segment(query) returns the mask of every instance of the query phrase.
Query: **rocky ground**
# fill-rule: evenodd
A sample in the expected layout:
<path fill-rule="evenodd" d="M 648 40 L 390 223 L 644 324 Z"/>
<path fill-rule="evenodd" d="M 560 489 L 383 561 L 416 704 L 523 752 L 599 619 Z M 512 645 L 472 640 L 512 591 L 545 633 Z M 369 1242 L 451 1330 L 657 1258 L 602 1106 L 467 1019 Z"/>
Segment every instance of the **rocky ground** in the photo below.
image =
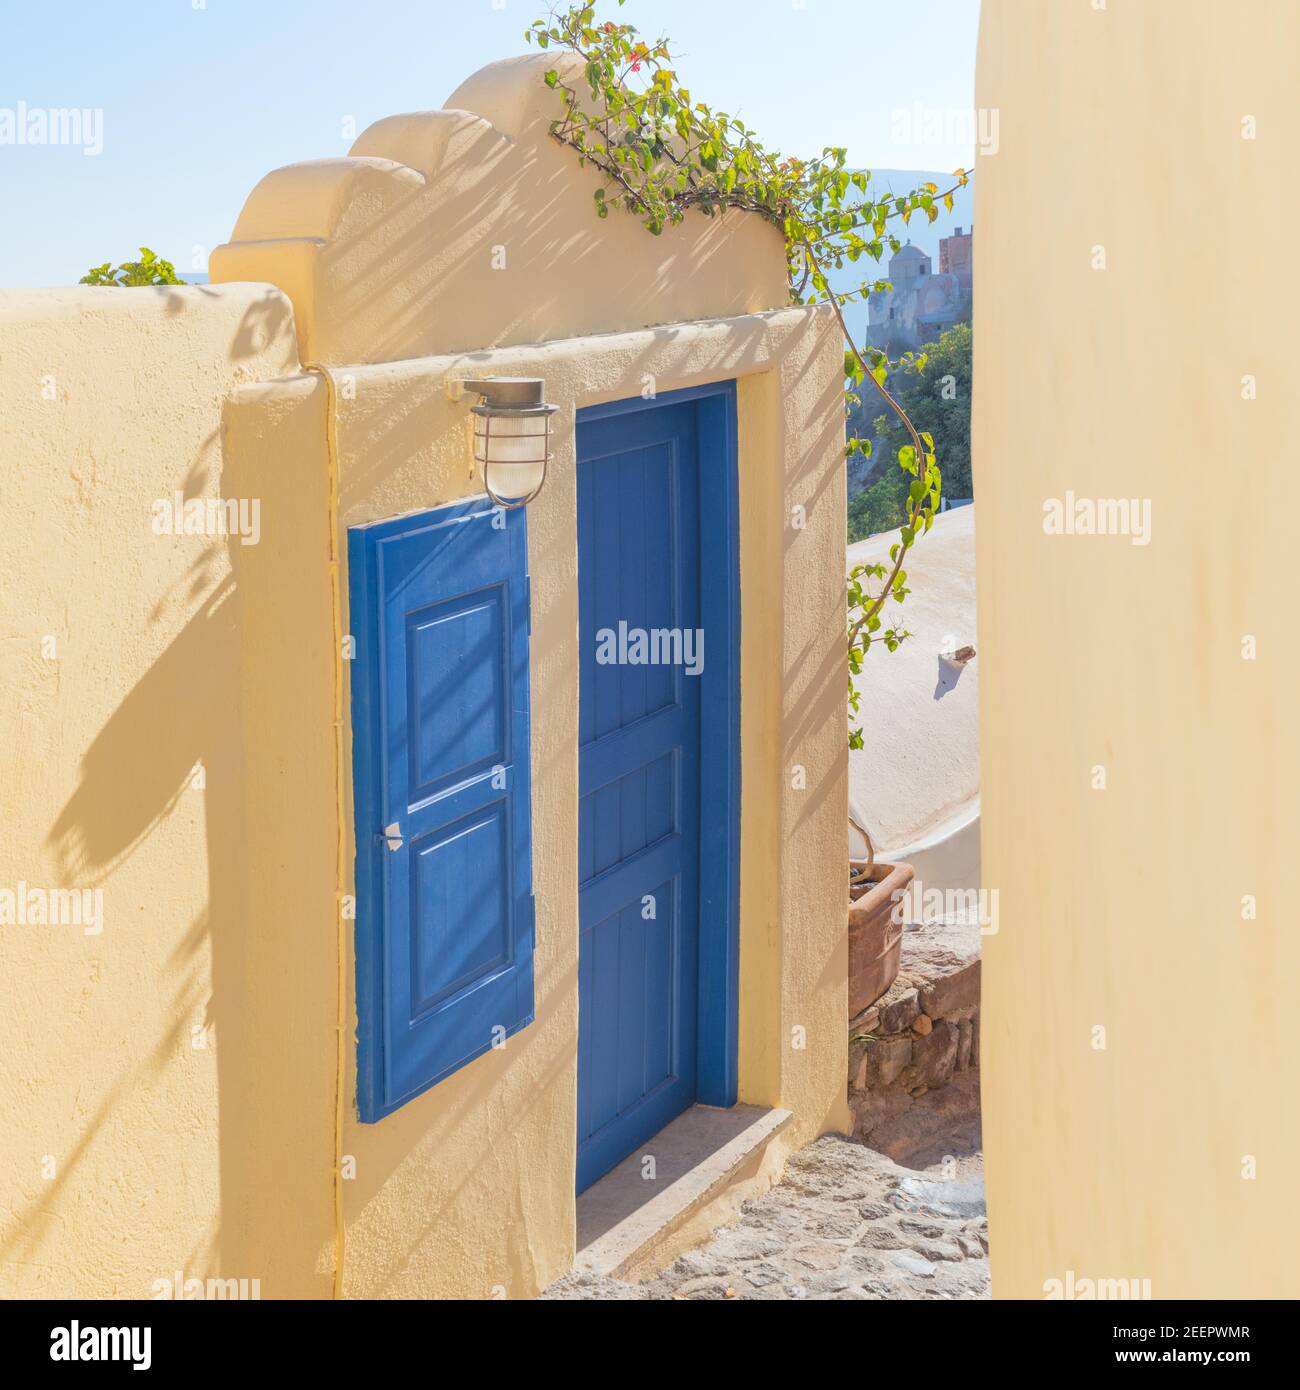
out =
<path fill-rule="evenodd" d="M 982 1162 L 974 1128 L 903 1166 L 857 1142 L 828 1135 L 790 1157 L 782 1183 L 746 1205 L 738 1222 L 717 1232 L 709 1243 L 687 1253 L 653 1279 L 640 1285 L 591 1275 L 569 1274 L 541 1295 L 549 1299 L 637 1300 L 654 1299 L 953 1299 L 990 1297 Z"/>

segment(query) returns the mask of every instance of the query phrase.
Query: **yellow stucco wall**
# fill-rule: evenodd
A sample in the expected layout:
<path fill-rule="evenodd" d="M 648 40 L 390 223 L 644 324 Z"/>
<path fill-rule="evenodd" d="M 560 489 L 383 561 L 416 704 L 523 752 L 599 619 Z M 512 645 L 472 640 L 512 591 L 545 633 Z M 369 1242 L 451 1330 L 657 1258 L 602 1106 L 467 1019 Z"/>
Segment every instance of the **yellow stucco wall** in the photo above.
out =
<path fill-rule="evenodd" d="M 348 157 L 309 161 L 273 171 L 252 190 L 230 243 L 213 251 L 209 268 L 213 281 L 270 280 L 294 301 L 303 360 L 336 364 L 372 362 L 572 337 L 627 327 L 753 312 L 789 302 L 781 234 L 756 218 L 693 219 L 653 239 L 632 216 L 596 218 L 592 198 L 600 179 L 547 134 L 561 108 L 557 94 L 542 83 L 545 70 L 575 63 L 561 55 L 538 54 L 488 65 L 454 91 L 443 108 L 379 120 L 358 137 Z"/>
<path fill-rule="evenodd" d="M 1295 848 L 1300 732 L 1293 710 L 1300 656 L 1292 631 L 1300 479 L 1289 444 L 1300 432 L 1300 402 L 1289 379 L 1294 277 L 1289 242 L 1300 206 L 1288 160 L 1300 140 L 1292 67 L 1300 45 L 1300 10 L 1291 0 L 1071 3 L 983 0 L 977 102 L 1000 113 L 1000 151 L 976 162 L 974 462 L 979 503 L 978 555 L 984 882 L 1000 890 L 1000 934 L 985 940 L 981 1037 L 993 1290 L 997 1297 L 1042 1297 L 1047 1279 L 1149 1278 L 1154 1297 L 1296 1297 L 1300 1284 L 1284 1226 L 1300 1157 L 1300 1068 L 1291 1034 L 1300 942 L 1290 911 L 1300 885 Z M 1151 499 L 1151 540 L 1044 534 L 1043 502 L 1084 497 Z M 1258 918 L 1243 921 L 1243 896 L 1255 896 Z"/>
<path fill-rule="evenodd" d="M 219 536 L 155 534 L 154 502 L 222 497 L 231 460 L 221 433 L 225 398 L 239 383 L 290 369 L 296 358 L 290 304 L 269 286 L 45 291 L 0 294 L 0 475 L 0 646 L 4 655 L 0 704 L 0 887 L 102 890 L 102 930 L 89 935 L 79 925 L 0 924 L 0 1222 L 0 1294 L 150 1297 L 154 1280 L 229 1274 L 290 1294 L 319 1291 L 314 1248 L 329 1238 L 330 1207 L 313 1173 L 331 1154 L 330 1075 L 315 1065 L 319 1027 L 296 1003 L 314 965 L 282 925 L 247 913 L 248 868 L 264 850 L 247 839 L 246 801 L 259 785 L 256 732 L 241 708 L 240 635 L 249 617 L 233 579 L 231 544 Z"/>
<path fill-rule="evenodd" d="M 537 1022 L 375 1126 L 357 1124 L 351 1051 L 341 1151 L 356 1169 L 345 1185 L 346 1294 L 358 1296 L 526 1296 L 566 1270 L 573 1257 L 577 1006 L 577 585 L 574 411 L 582 405 L 736 377 L 742 486 L 742 878 L 741 1099 L 794 1109 L 786 1146 L 845 1123 L 846 965 L 840 865 L 845 797 L 843 654 L 841 349 L 830 314 L 776 309 L 787 300 L 782 239 L 754 219 L 695 220 L 654 240 L 630 218 L 594 218 L 591 177 L 546 136 L 556 99 L 541 81 L 547 58 L 496 63 L 461 86 L 443 110 L 382 120 L 359 137 L 351 157 L 275 171 L 249 197 L 232 244 L 213 253 L 214 279 L 245 275 L 277 282 L 293 299 L 303 352 L 330 364 L 338 384 L 339 551 L 348 527 L 479 493 L 482 482 L 469 465 L 466 402 L 448 399 L 447 382 L 469 375 L 541 375 L 559 412 L 547 489 L 529 509 L 530 570 L 533 576 L 532 727 Z M 292 674 L 301 662 L 292 641 L 269 648 L 256 639 L 245 655 L 246 681 L 276 712 L 269 722 L 297 728 L 321 791 L 296 809 L 295 843 L 313 866 L 332 845 L 331 736 L 322 681 L 315 720 L 304 720 Z M 326 393 L 320 380 L 295 380 L 241 389 L 232 401 L 231 432 L 248 458 L 294 457 L 324 442 Z M 312 916 L 328 921 L 334 891 L 327 875 L 271 871 L 262 887 L 273 901 L 285 882 L 311 883 Z M 266 550 L 259 591 L 273 604 L 281 569 L 302 567 L 301 534 Z M 325 589 L 315 596 L 313 642 L 329 624 Z M 290 810 L 274 800 L 265 809 L 271 824 Z M 344 977 L 355 979 L 351 936 Z"/>
<path fill-rule="evenodd" d="M 3 467 L 25 479 L 0 528 L 24 587 L 8 592 L 22 664 L 6 680 L 10 785 L 30 788 L 23 816 L 0 829 L 8 880 L 60 873 L 113 889 L 97 967 L 85 940 L 0 933 L 7 978 L 21 980 L 23 1006 L 5 1019 L 0 1082 L 10 1115 L 0 1176 L 9 1213 L 3 1292 L 139 1293 L 175 1271 L 261 1278 L 262 1296 L 330 1296 L 335 1261 L 334 1152 L 344 1154 L 345 1295 L 525 1297 L 564 1271 L 573 1257 L 577 1006 L 577 640 L 574 411 L 582 405 L 728 377 L 738 379 L 742 593 L 741 1099 L 794 1110 L 784 1147 L 846 1123 L 847 1002 L 842 857 L 846 798 L 841 347 L 829 313 L 787 308 L 780 236 L 752 220 L 693 221 L 655 240 L 628 218 L 595 219 L 588 176 L 546 141 L 539 62 L 498 65 L 464 84 L 452 102 L 474 114 L 426 113 L 379 123 L 359 139 L 357 157 L 277 170 L 251 196 L 231 245 L 213 255 L 211 289 L 24 295 L 2 321 L 0 385 L 22 404 L 23 431 L 5 434 Z M 445 383 L 470 374 L 541 374 L 559 411 L 548 487 L 529 509 L 537 1022 L 375 1126 L 356 1122 L 352 926 L 337 930 L 335 752 L 325 383 L 298 367 L 298 354 L 330 363 L 338 383 L 339 551 L 347 527 L 480 492 L 468 461 L 467 402 L 449 400 Z M 176 487 L 260 500 L 262 537 L 255 547 L 197 538 L 163 547 L 149 531 L 147 501 Z M 63 416 L 29 399 L 47 357 L 76 384 Z M 335 1130 L 337 979 L 344 979 L 343 1130 Z M 74 632 L 60 668 L 31 653 L 42 631 Z M 216 1048 L 189 1048 L 206 1004 L 216 1020 Z M 57 1183 L 39 1181 L 39 1154 L 73 1155 Z M 45 1018 L 51 974 L 69 1020 Z M 190 796 L 185 778 L 201 756 L 208 789 Z M 31 369 L 10 370 L 15 342 L 29 343 Z M 341 819 L 351 837 L 351 781 L 346 781 Z"/>
<path fill-rule="evenodd" d="M 482 1297 L 530 1294 L 566 1270 L 573 1256 L 577 1013 L 577 598 L 574 409 L 636 393 L 645 370 L 666 390 L 718 378 L 719 357 L 740 381 L 739 444 L 747 505 L 742 509 L 742 892 L 741 1099 L 793 1109 L 797 1117 L 781 1141 L 794 1146 L 843 1123 L 846 1033 L 844 909 L 836 889 L 845 793 L 842 669 L 832 660 L 843 605 L 838 585 L 821 578 L 843 535 L 843 495 L 826 482 L 840 459 L 839 350 L 835 322 L 826 313 L 791 311 L 502 351 L 475 358 L 475 369 L 501 375 L 543 375 L 559 413 L 547 489 L 529 509 L 529 560 L 533 578 L 532 733 L 537 1022 L 374 1126 L 357 1123 L 351 1050 L 343 1148 L 356 1167 L 346 1184 L 346 1293 L 350 1296 Z M 464 402 L 449 402 L 444 385 L 467 371 L 462 358 L 425 358 L 347 370 L 352 399 L 339 399 L 340 545 L 345 527 L 475 494 L 481 485 L 468 469 Z M 252 884 L 254 918 L 270 914 L 282 894 L 292 892 L 300 915 L 321 925 L 321 949 L 333 912 L 333 809 L 328 686 L 318 665 L 329 630 L 327 592 L 321 584 L 302 610 L 313 618 L 270 644 L 246 628 L 245 680 L 264 727 L 294 731 L 294 762 L 314 768 L 310 793 L 285 780 L 249 830 L 257 841 L 291 820 L 265 876 Z M 324 439 L 325 390 L 315 377 L 240 388 L 229 411 L 232 448 L 271 466 L 281 457 L 309 459 Z M 282 583 L 313 561 L 322 573 L 324 544 L 315 528 L 303 532 L 302 512 L 266 506 L 287 528 L 281 539 L 268 530 L 259 575 L 242 578 L 249 607 L 269 612 Z M 785 561 L 784 497 L 804 498 L 809 519 Z M 349 935 L 347 1019 L 354 1025 L 354 959 Z M 318 474 L 307 461 L 307 477 L 282 476 L 284 497 Z M 789 625 L 803 640 L 783 651 L 782 630 Z M 318 672 L 305 708 L 303 668 Z M 790 769 L 804 765 L 803 789 L 795 790 Z"/>

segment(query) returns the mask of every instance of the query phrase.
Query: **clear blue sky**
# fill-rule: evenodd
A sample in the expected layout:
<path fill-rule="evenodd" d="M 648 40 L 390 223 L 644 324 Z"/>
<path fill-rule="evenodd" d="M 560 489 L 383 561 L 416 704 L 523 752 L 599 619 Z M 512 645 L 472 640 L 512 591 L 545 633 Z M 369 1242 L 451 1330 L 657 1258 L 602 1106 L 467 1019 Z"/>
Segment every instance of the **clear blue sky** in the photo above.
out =
<path fill-rule="evenodd" d="M 103 108 L 103 152 L 90 158 L 80 148 L 0 144 L 0 287 L 71 284 L 94 262 L 126 260 L 143 242 L 190 272 L 193 247 L 208 249 L 228 238 L 247 193 L 267 170 L 297 160 L 345 154 L 344 119 L 353 116 L 358 131 L 385 114 L 438 107 L 465 76 L 488 61 L 526 51 L 521 32 L 552 0 L 131 0 L 126 5 L 94 0 L 0 0 L 0 123 L 6 108 Z M 743 117 L 769 145 L 791 153 L 815 153 L 828 144 L 845 145 L 857 167 L 947 170 L 974 162 L 969 147 L 899 141 L 898 111 L 970 110 L 979 0 L 629 0 L 620 13 L 646 33 L 668 33 L 681 56 L 677 70 L 699 98 Z M 618 17 L 619 6 L 606 0 L 603 11 Z"/>

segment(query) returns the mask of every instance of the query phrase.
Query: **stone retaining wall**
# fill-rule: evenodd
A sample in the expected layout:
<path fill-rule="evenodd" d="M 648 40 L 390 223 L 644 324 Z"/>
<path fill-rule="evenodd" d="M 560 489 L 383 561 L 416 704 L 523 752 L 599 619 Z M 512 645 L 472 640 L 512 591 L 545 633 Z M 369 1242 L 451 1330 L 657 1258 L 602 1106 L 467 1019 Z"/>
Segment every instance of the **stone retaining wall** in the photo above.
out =
<path fill-rule="evenodd" d="M 899 975 L 889 991 L 850 1023 L 848 1087 L 855 1134 L 867 1144 L 899 1161 L 914 1157 L 961 1130 L 975 1134 L 979 1119 L 979 1034 L 980 938 L 978 926 L 938 922 L 905 926 Z"/>

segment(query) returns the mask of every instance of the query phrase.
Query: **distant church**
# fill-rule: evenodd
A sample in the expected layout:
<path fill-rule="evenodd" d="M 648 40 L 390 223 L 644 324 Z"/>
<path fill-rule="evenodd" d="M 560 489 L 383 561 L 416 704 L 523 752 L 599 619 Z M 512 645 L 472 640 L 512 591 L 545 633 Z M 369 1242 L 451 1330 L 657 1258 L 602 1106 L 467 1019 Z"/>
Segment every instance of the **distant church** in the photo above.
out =
<path fill-rule="evenodd" d="M 891 257 L 887 273 L 893 289 L 869 295 L 867 343 L 884 350 L 892 357 L 937 340 L 940 334 L 960 322 L 970 322 L 972 298 L 972 232 L 957 227 L 951 236 L 939 240 L 940 272 L 933 275 L 931 257 L 909 241 Z"/>

